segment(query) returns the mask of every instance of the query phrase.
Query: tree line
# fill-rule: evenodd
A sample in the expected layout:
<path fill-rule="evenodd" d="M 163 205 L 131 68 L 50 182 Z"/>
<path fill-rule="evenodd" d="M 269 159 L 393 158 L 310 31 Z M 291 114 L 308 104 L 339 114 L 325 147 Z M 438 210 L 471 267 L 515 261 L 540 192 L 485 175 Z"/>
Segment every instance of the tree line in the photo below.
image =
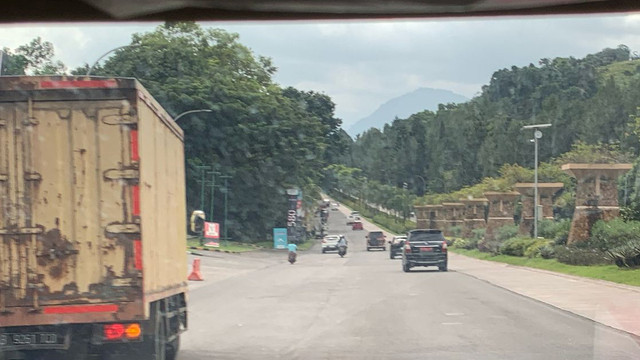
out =
<path fill-rule="evenodd" d="M 328 95 L 312 91 L 302 91 L 291 87 L 283 88 L 272 80 L 277 69 L 270 58 L 255 54 L 239 42 L 239 35 L 219 29 L 207 29 L 190 22 L 160 24 L 154 31 L 133 34 L 129 47 L 121 49 L 92 71 L 92 75 L 101 76 L 134 77 L 139 80 L 172 116 L 194 109 L 207 109 L 211 112 L 191 114 L 179 120 L 179 125 L 184 129 L 188 212 L 200 208 L 200 198 L 210 199 L 211 187 L 207 186 L 201 195 L 201 166 L 210 166 L 210 170 L 229 177 L 228 188 L 217 187 L 213 218 L 222 224 L 224 203 L 223 192 L 227 191 L 229 235 L 231 239 L 247 241 L 263 241 L 273 227 L 286 227 L 287 200 L 286 189 L 301 188 L 306 196 L 305 203 L 311 204 L 318 191 L 323 168 L 337 160 L 348 149 L 342 143 L 347 136 L 341 128 L 342 121 L 334 115 L 335 104 Z M 5 48 L 6 59 L 3 65 L 3 74 L 61 74 L 67 71 L 63 64 L 54 60 L 54 49 L 50 43 L 38 38 L 12 51 Z M 85 75 L 90 66 L 86 64 L 70 71 L 77 75 Z M 219 179 L 216 185 L 224 185 Z"/>
<path fill-rule="evenodd" d="M 466 103 L 440 105 L 436 112 L 424 111 L 403 119 L 396 119 L 381 130 L 371 129 L 359 135 L 351 146 L 344 165 L 360 168 L 368 179 L 398 187 L 406 183 L 416 195 L 447 193 L 481 182 L 483 178 L 498 176 L 504 164 L 517 164 L 529 168 L 533 167 L 532 131 L 522 131 L 522 126 L 539 123 L 551 123 L 552 127 L 543 131 L 544 135 L 540 142 L 540 161 L 547 161 L 571 150 L 573 144 L 616 144 L 621 150 L 637 156 L 640 146 L 636 123 L 633 117 L 640 103 L 640 60 L 630 60 L 630 49 L 622 44 L 613 49 L 608 48 L 580 59 L 572 58 L 541 59 L 538 64 L 499 70 L 493 74 L 488 85 L 483 86 L 481 94 Z"/>

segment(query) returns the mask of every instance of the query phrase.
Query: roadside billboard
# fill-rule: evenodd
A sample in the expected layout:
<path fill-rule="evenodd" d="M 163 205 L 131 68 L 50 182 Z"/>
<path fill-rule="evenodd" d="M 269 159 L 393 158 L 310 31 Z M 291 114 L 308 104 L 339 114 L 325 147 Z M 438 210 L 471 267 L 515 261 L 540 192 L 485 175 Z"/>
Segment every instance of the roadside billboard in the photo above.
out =
<path fill-rule="evenodd" d="M 300 192 L 298 189 L 288 189 L 287 192 L 288 201 L 287 224 L 287 238 L 289 242 L 298 244 L 297 228 L 298 214 L 298 203 Z"/>
<path fill-rule="evenodd" d="M 220 238 L 220 227 L 219 223 L 208 222 L 204 222 L 204 237 L 208 239 L 216 239 L 216 240 Z M 214 247 L 219 247 L 219 243 L 216 241 L 211 241 L 205 244 L 205 246 Z"/>
<path fill-rule="evenodd" d="M 274 246 L 275 249 L 283 249 L 287 248 L 287 228 L 273 228 L 273 232 Z"/>

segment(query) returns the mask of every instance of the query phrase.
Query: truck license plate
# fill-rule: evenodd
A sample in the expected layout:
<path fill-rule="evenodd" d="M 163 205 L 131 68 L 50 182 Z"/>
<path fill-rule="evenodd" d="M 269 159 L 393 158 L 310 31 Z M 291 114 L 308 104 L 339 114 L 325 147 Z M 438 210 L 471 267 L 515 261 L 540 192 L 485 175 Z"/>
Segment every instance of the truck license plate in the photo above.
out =
<path fill-rule="evenodd" d="M 421 248 L 421 252 L 432 252 L 433 250 L 433 248 Z"/>
<path fill-rule="evenodd" d="M 57 333 L 49 332 L 34 332 L 32 333 L 4 333 L 0 334 L 0 351 L 35 349 L 65 349 L 65 336 Z"/>

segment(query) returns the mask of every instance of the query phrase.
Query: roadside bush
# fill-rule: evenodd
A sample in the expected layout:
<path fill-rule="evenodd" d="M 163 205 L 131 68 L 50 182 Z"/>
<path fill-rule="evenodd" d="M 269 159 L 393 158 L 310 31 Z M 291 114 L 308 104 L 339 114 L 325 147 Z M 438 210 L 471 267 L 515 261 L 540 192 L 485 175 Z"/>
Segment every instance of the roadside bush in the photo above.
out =
<path fill-rule="evenodd" d="M 478 241 L 477 239 L 465 239 L 459 238 L 455 240 L 454 245 L 455 247 L 470 250 L 477 249 L 477 245 Z"/>
<path fill-rule="evenodd" d="M 618 267 L 640 267 L 640 240 L 636 239 L 630 239 L 627 243 L 613 248 L 606 251 L 607 258 L 614 262 Z"/>
<path fill-rule="evenodd" d="M 458 238 L 460 237 L 462 230 L 462 226 L 451 226 L 449 230 L 453 237 Z"/>
<path fill-rule="evenodd" d="M 552 239 L 556 245 L 565 245 L 567 241 L 569 232 L 570 231 L 571 221 L 567 219 L 556 221 L 545 219 L 540 221 L 538 225 L 538 236 L 542 237 L 546 239 Z"/>
<path fill-rule="evenodd" d="M 640 266 L 640 221 L 625 221 L 620 218 L 616 218 L 607 222 L 603 221 L 596 222 L 592 228 L 592 235 L 586 245 L 599 250 L 605 252 L 607 259 L 611 261 L 620 267 L 636 267 Z"/>
<path fill-rule="evenodd" d="M 616 218 L 606 222 L 601 220 L 596 222 L 591 229 L 591 237 L 586 245 L 605 251 L 621 246 L 632 240 L 640 240 L 640 221 L 631 221 L 625 222 L 620 218 Z"/>
<path fill-rule="evenodd" d="M 486 231 L 486 229 L 484 228 L 480 228 L 478 229 L 473 229 L 472 232 L 472 238 L 477 242 L 478 240 L 482 240 L 484 238 Z"/>
<path fill-rule="evenodd" d="M 611 262 L 607 258 L 605 253 L 599 249 L 581 248 L 573 246 L 557 246 L 554 248 L 556 255 L 556 259 L 560 262 L 571 265 L 593 265 L 606 264 Z"/>
<path fill-rule="evenodd" d="M 540 256 L 545 259 L 551 259 L 556 257 L 555 248 L 553 245 L 549 244 L 540 248 Z"/>
<path fill-rule="evenodd" d="M 522 257 L 529 246 L 533 245 L 537 241 L 531 238 L 525 237 L 515 237 L 510 239 L 505 240 L 500 246 L 500 253 L 506 255 L 517 256 Z"/>
<path fill-rule="evenodd" d="M 497 229 L 496 232 L 495 238 L 501 243 L 506 240 L 509 239 L 516 237 L 518 233 L 518 226 L 516 225 L 506 225 Z"/>
<path fill-rule="evenodd" d="M 551 245 L 552 241 L 544 239 L 536 239 L 532 244 L 525 249 L 524 254 L 525 257 L 533 258 L 538 257 L 542 257 L 542 249 L 547 247 Z"/>

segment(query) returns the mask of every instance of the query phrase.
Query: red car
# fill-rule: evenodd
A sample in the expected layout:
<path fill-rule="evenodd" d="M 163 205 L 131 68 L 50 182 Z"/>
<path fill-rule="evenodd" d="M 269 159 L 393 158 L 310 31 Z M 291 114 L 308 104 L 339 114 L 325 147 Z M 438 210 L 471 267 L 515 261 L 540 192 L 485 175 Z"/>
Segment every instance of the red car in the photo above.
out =
<path fill-rule="evenodd" d="M 363 226 L 362 222 L 358 221 L 354 221 L 352 224 L 352 230 L 363 230 Z"/>

